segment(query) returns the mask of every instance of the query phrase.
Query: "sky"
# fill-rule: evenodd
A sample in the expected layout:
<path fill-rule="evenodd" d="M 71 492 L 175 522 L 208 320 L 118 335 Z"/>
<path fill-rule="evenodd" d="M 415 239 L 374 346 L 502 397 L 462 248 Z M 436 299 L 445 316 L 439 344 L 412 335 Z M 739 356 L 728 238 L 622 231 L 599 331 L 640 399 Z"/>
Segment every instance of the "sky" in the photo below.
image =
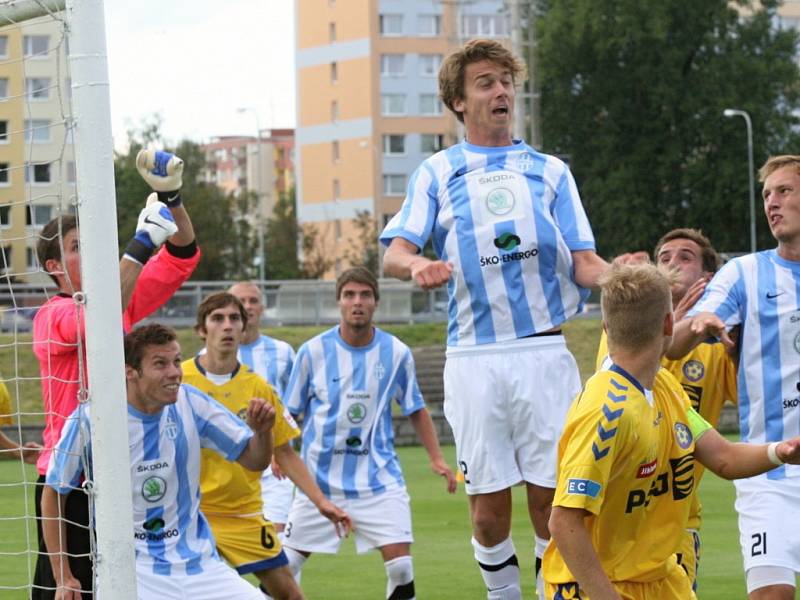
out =
<path fill-rule="evenodd" d="M 254 108 L 261 128 L 295 127 L 294 20 L 293 0 L 170 0 L 105 0 L 105 14 L 114 143 L 118 147 L 125 145 L 128 131 L 152 120 L 154 115 L 160 115 L 162 134 L 170 144 L 186 137 L 201 142 L 217 135 L 256 135 L 257 121 L 252 111 L 237 113 L 239 107 Z"/>

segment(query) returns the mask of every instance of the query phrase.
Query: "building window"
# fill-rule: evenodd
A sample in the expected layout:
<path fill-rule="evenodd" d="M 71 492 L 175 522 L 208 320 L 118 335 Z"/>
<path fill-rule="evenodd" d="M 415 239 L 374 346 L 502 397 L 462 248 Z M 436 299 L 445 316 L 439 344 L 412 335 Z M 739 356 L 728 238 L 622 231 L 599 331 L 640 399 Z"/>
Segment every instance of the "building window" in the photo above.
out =
<path fill-rule="evenodd" d="M 11 227 L 11 205 L 2 205 L 0 208 L 0 228 L 5 229 Z"/>
<path fill-rule="evenodd" d="M 420 149 L 423 154 L 432 154 L 444 149 L 444 136 L 441 134 L 421 134 L 420 143 Z"/>
<path fill-rule="evenodd" d="M 66 167 L 67 183 L 76 183 L 76 163 L 73 161 L 68 161 Z"/>
<path fill-rule="evenodd" d="M 386 196 L 401 196 L 406 194 L 406 176 L 402 174 L 383 174 L 383 194 Z"/>
<path fill-rule="evenodd" d="M 52 205 L 30 205 L 26 207 L 26 226 L 42 227 L 48 223 L 52 218 Z"/>
<path fill-rule="evenodd" d="M 50 78 L 44 77 L 32 77 L 30 78 L 26 78 L 26 94 L 28 99 L 38 101 L 50 99 Z"/>
<path fill-rule="evenodd" d="M 26 183 L 43 184 L 51 183 L 51 163 L 42 163 L 40 164 L 26 164 L 25 173 L 25 179 Z"/>
<path fill-rule="evenodd" d="M 0 35 L 0 57 L 4 58 L 8 56 L 8 36 L 4 35 Z"/>
<path fill-rule="evenodd" d="M 10 167 L 9 163 L 0 163 L 0 186 L 6 186 L 10 184 Z"/>
<path fill-rule="evenodd" d="M 33 248 L 27 247 L 26 250 L 26 264 L 28 269 L 35 269 L 39 267 L 38 263 L 36 253 Z"/>
<path fill-rule="evenodd" d="M 434 77 L 437 75 L 441 62 L 442 56 L 439 54 L 421 54 L 419 57 L 419 75 L 426 77 Z"/>
<path fill-rule="evenodd" d="M 39 119 L 35 119 L 31 120 L 25 120 L 24 128 L 25 130 L 25 141 L 28 143 L 49 143 L 51 140 L 50 126 L 51 122 L 49 120 Z"/>
<path fill-rule="evenodd" d="M 331 44 L 337 40 L 336 23 L 332 22 L 330 23 L 329 24 L 329 40 Z"/>
<path fill-rule="evenodd" d="M 384 116 L 401 116 L 406 114 L 406 96 L 403 94 L 382 94 L 381 99 L 381 114 Z"/>
<path fill-rule="evenodd" d="M 405 72 L 405 54 L 381 54 L 381 75 L 385 77 L 394 77 L 403 76 Z"/>
<path fill-rule="evenodd" d="M 405 155 L 405 135 L 395 134 L 390 134 L 388 135 L 383 135 L 383 154 L 387 156 L 400 155 Z"/>
<path fill-rule="evenodd" d="M 0 248 L 0 269 L 6 272 L 10 271 L 12 267 L 12 246 L 4 246 Z"/>
<path fill-rule="evenodd" d="M 380 34 L 383 36 L 398 36 L 402 35 L 403 21 L 403 16 L 398 14 L 384 14 L 379 16 L 379 22 Z"/>
<path fill-rule="evenodd" d="M 48 53 L 49 45 L 49 36 L 45 35 L 27 35 L 23 37 L 23 53 L 25 57 L 32 57 L 37 56 L 42 57 Z"/>
<path fill-rule="evenodd" d="M 340 183 L 338 179 L 333 179 L 332 183 L 332 187 L 333 197 L 334 201 L 338 201 L 340 197 Z"/>
<path fill-rule="evenodd" d="M 463 15 L 461 19 L 461 37 L 505 37 L 509 35 L 509 29 L 506 17 L 502 15 Z"/>
<path fill-rule="evenodd" d="M 0 101 L 8 99 L 8 92 L 9 82 L 8 78 L 0 77 Z"/>
<path fill-rule="evenodd" d="M 340 151 L 339 142 L 337 141 L 333 141 L 332 144 L 332 158 L 333 162 L 338 162 L 340 159 Z"/>
<path fill-rule="evenodd" d="M 334 100 L 334 101 L 331 102 L 331 120 L 334 122 L 338 121 L 339 117 L 339 107 L 338 102 Z"/>
<path fill-rule="evenodd" d="M 338 67 L 336 62 L 331 62 L 330 65 L 330 76 L 331 82 L 332 84 L 336 84 L 338 80 Z"/>
<path fill-rule="evenodd" d="M 437 36 L 441 34 L 441 15 L 418 15 L 418 36 Z"/>
<path fill-rule="evenodd" d="M 8 143 L 8 120 L 0 120 L 0 144 Z"/>
<path fill-rule="evenodd" d="M 434 116 L 438 116 L 442 114 L 442 106 L 441 102 L 436 94 L 421 94 L 419 98 L 419 111 L 421 115 Z"/>

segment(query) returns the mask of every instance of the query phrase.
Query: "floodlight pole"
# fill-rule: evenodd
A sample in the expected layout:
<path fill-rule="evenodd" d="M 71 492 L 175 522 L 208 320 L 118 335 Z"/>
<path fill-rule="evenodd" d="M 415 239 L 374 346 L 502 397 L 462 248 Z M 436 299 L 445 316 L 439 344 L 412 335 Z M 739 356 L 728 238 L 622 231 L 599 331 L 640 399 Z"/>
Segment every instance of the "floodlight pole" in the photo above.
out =
<path fill-rule="evenodd" d="M 754 170 L 752 134 L 752 126 L 749 114 L 745 110 L 727 108 L 723 111 L 724 116 L 729 118 L 737 116 L 743 117 L 745 121 L 747 133 L 748 155 L 749 192 L 750 196 L 750 232 L 751 252 L 755 253 L 757 251 L 756 236 L 756 232 Z"/>
<path fill-rule="evenodd" d="M 264 197 L 262 185 L 261 132 L 260 121 L 256 109 L 251 107 L 244 107 L 236 109 L 238 113 L 251 112 L 255 119 L 257 129 L 256 150 L 256 163 L 257 205 L 258 209 L 257 228 L 259 263 L 259 286 L 261 286 L 265 280 L 265 254 L 264 231 L 263 221 L 264 217 Z"/>

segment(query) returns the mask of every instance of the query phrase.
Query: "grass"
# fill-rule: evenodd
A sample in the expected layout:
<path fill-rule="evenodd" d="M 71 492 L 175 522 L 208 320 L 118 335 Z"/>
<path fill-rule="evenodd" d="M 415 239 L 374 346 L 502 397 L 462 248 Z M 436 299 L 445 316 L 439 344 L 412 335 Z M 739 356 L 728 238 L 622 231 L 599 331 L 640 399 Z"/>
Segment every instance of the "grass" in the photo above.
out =
<path fill-rule="evenodd" d="M 485 597 L 485 589 L 472 556 L 466 497 L 461 487 L 455 496 L 446 495 L 443 481 L 430 473 L 424 451 L 420 448 L 400 448 L 399 452 L 412 501 L 415 542 L 413 547 L 416 589 L 418 597 L 440 600 L 459 600 Z M 704 505 L 703 546 L 698 599 L 703 600 L 726 600 L 745 597 L 735 513 L 733 509 L 733 485 L 707 472 L 701 487 L 701 497 Z M 21 600 L 28 595 L 24 587 L 30 580 L 34 562 L 25 549 L 35 545 L 35 529 L 31 529 L 30 538 L 26 540 L 25 520 L 11 518 L 25 514 L 26 503 L 20 486 L 8 486 L 11 482 L 36 481 L 35 469 L 4 460 L 0 465 L 0 554 L 0 586 L 20 586 L 19 590 L 0 589 L 0 596 L 5 600 Z M 353 540 L 346 540 L 338 555 L 314 555 L 305 565 L 302 582 L 309 599 L 346 600 L 357 598 L 381 598 L 385 590 L 385 574 L 378 551 L 356 556 Z M 524 598 L 534 598 L 532 532 L 527 516 L 522 488 L 514 489 L 513 533 L 521 567 Z M 26 486 L 29 499 L 27 514 L 32 514 L 33 486 Z M 444 453 L 452 466 L 454 459 L 454 448 L 446 447 Z"/>

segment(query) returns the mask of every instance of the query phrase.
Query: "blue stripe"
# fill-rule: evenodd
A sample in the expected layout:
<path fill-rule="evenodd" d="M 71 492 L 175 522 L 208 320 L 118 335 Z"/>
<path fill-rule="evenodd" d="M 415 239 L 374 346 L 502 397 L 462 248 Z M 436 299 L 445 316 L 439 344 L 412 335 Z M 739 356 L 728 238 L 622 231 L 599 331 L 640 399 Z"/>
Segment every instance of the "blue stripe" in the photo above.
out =
<path fill-rule="evenodd" d="M 174 442 L 175 446 L 175 471 L 178 482 L 177 505 L 178 528 L 181 533 L 175 549 L 182 558 L 187 559 L 186 566 L 186 574 L 196 574 L 202 571 L 200 564 L 201 555 L 189 546 L 188 534 L 198 523 L 192 523 L 192 507 L 195 500 L 191 494 L 192 484 L 189 480 L 187 468 L 191 461 L 189 454 L 189 443 L 186 433 L 185 424 L 178 414 L 175 404 L 168 407 L 170 417 L 178 424 L 178 433 Z M 192 408 L 196 424 L 201 421 Z M 197 529 L 198 537 L 201 532 Z"/>
<path fill-rule="evenodd" d="M 274 341 L 262 335 L 261 340 L 263 349 L 264 347 L 266 367 L 266 379 L 273 387 L 277 387 L 278 381 L 278 376 L 277 369 L 278 363 L 277 350 L 277 346 Z"/>
<path fill-rule="evenodd" d="M 611 378 L 610 382 L 612 386 L 619 390 L 626 391 L 630 388 L 629 387 L 621 384 L 615 380 Z"/>
<path fill-rule="evenodd" d="M 605 403 L 602 407 L 602 411 L 604 415 L 609 422 L 616 420 L 623 414 L 625 408 L 621 408 L 617 410 L 611 410 Z"/>
<path fill-rule="evenodd" d="M 636 389 L 644 395 L 645 391 L 644 387 L 640 384 L 636 378 L 624 369 L 615 363 L 610 366 L 608 370 L 616 373 L 620 375 L 633 384 Z"/>
<path fill-rule="evenodd" d="M 598 423 L 597 428 L 597 432 L 602 442 L 603 441 L 607 441 L 615 436 L 617 432 L 618 428 L 615 427 L 609 430 L 604 429 L 601 423 Z"/>
<path fill-rule="evenodd" d="M 346 453 L 344 457 L 342 473 L 342 488 L 346 498 L 350 499 L 359 497 L 355 482 L 355 476 L 359 460 L 359 456 L 355 454 Z M 358 436 L 361 440 L 362 430 L 359 426 L 348 430 L 347 439 Z M 362 438 L 362 445 L 356 449 L 360 450 L 366 445 Z"/>
<path fill-rule="evenodd" d="M 392 424 L 392 412 L 390 392 L 395 390 L 388 388 L 393 379 L 389 376 L 395 363 L 393 338 L 381 331 L 380 358 L 383 365 L 387 367 L 385 376 L 381 379 L 379 387 L 379 398 L 386 397 L 386 401 L 382 405 L 382 412 L 383 436 L 386 441 L 382 446 L 383 451 L 383 458 L 386 462 L 386 469 L 399 485 L 404 485 L 404 480 L 394 448 L 394 432 Z"/>
<path fill-rule="evenodd" d="M 288 558 L 282 548 L 280 553 L 271 558 L 241 565 L 236 567 L 236 571 L 241 575 L 280 568 L 289 564 Z"/>
<path fill-rule="evenodd" d="M 592 450 L 595 460 L 599 460 L 606 456 L 609 452 L 611 446 L 604 448 L 602 451 L 595 442 L 592 445 Z"/>
<path fill-rule="evenodd" d="M 323 348 L 325 368 L 325 376 L 328 387 L 328 403 L 326 419 L 322 429 L 320 445 L 324 449 L 331 449 L 335 447 L 337 421 L 340 405 L 340 387 L 339 380 L 340 372 L 338 363 L 337 350 L 338 345 L 336 339 L 337 334 L 334 330 L 330 330 L 322 336 L 321 341 Z M 331 451 L 322 451 L 320 455 L 317 464 L 316 480 L 321 490 L 326 496 L 330 496 L 330 469 L 333 455 Z"/>
<path fill-rule="evenodd" d="M 81 457 L 76 455 L 82 454 L 85 445 L 89 445 L 90 440 L 81 440 L 81 424 L 84 420 L 89 425 L 89 420 L 82 409 L 85 405 L 81 404 L 77 407 L 67 420 L 62 432 L 62 436 L 52 454 L 53 465 L 47 470 L 46 483 L 60 494 L 66 494 L 79 487 L 81 476 L 84 472 L 83 461 Z M 67 486 L 60 486 L 61 480 L 68 478 Z M 90 450 L 86 455 L 91 457 Z M 91 430 L 87 426 L 86 433 Z"/>
<path fill-rule="evenodd" d="M 531 314 L 530 306 L 525 289 L 522 268 L 522 261 L 515 261 L 501 263 L 501 269 L 515 330 L 517 337 L 523 337 L 536 331 Z M 495 224 L 495 238 L 504 233 L 517 234 L 513 220 Z M 505 250 L 500 250 L 500 256 L 506 254 Z"/>
<path fill-rule="evenodd" d="M 256 345 L 255 343 L 252 344 L 240 345 L 238 351 L 238 355 L 239 361 L 247 366 L 254 372 L 258 373 L 259 372 L 256 368 L 253 355 L 253 351 Z"/>
<path fill-rule="evenodd" d="M 608 391 L 607 392 L 607 398 L 614 402 L 614 403 L 618 403 L 623 402 L 627 400 L 627 395 L 624 394 L 618 395 L 613 394 L 610 390 Z"/>
<path fill-rule="evenodd" d="M 160 458 L 160 451 L 159 444 L 161 429 L 161 422 L 164 417 L 163 414 L 161 419 L 157 419 L 141 421 L 144 430 L 143 441 L 143 460 L 150 461 Z M 148 553 L 154 560 L 153 570 L 156 574 L 168 576 L 171 572 L 171 564 L 165 555 L 165 540 L 155 540 L 147 538 L 146 542 Z M 163 518 L 164 512 L 162 505 L 146 509 L 145 522 L 155 518 Z M 176 445 L 176 464 L 172 467 L 177 474 L 180 464 L 177 459 L 177 442 Z M 171 417 L 174 413 L 174 404 L 164 411 Z M 183 424 L 173 417 L 180 429 Z M 173 481 L 166 481 L 164 485 L 171 485 Z"/>

